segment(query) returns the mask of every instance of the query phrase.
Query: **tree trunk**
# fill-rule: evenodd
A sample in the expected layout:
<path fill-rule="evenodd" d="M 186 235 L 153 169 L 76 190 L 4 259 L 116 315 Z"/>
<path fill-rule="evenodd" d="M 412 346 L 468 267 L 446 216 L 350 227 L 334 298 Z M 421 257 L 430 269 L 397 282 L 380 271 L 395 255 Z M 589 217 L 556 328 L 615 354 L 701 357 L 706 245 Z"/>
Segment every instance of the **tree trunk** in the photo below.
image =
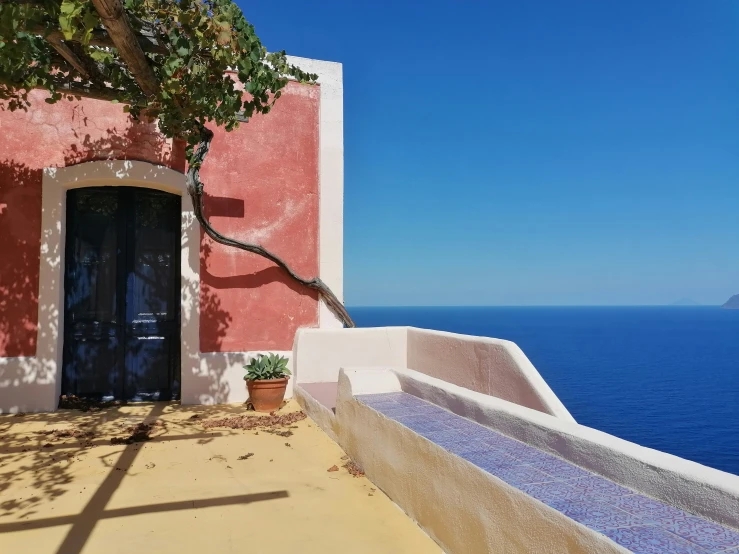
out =
<path fill-rule="evenodd" d="M 187 171 L 187 186 L 188 192 L 193 202 L 195 216 L 207 235 L 220 244 L 230 246 L 259 255 L 271 261 L 281 268 L 293 279 L 306 287 L 317 291 L 320 297 L 334 314 L 348 327 L 356 326 L 343 304 L 320 278 L 306 279 L 300 276 L 281 258 L 259 245 L 241 242 L 223 235 L 213 228 L 204 215 L 203 208 L 203 196 L 204 186 L 199 176 L 199 170 L 208 153 L 214 133 L 202 125 L 200 140 Z"/>

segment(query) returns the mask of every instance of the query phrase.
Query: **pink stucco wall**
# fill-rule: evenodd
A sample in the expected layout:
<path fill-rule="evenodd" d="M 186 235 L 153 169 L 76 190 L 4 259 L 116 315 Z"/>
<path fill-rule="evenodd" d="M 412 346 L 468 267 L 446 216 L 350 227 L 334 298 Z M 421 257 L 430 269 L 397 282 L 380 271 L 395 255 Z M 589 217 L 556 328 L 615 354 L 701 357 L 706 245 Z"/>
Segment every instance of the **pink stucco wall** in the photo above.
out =
<path fill-rule="evenodd" d="M 270 114 L 253 118 L 234 132 L 216 131 L 213 146 L 201 175 L 211 194 L 206 200 L 206 213 L 218 230 L 237 239 L 261 244 L 285 260 L 302 276 L 312 277 L 318 274 L 318 230 L 319 88 L 291 83 Z M 204 236 L 201 247 L 201 351 L 290 350 L 298 327 L 317 325 L 317 298 L 313 293 L 290 280 L 283 271 L 259 256 L 219 245 Z M 218 312 L 225 309 L 228 313 L 228 325 L 207 325 L 208 321 L 219 322 Z"/>
<path fill-rule="evenodd" d="M 0 111 L 0 293 L 0 357 L 33 356 L 36 352 L 39 264 L 41 237 L 41 181 L 43 168 L 67 166 L 98 159 L 131 159 L 166 165 L 181 172 L 185 169 L 183 146 L 161 138 L 153 124 L 133 123 L 118 105 L 92 100 L 45 105 L 42 92 L 33 92 L 33 107 L 27 112 Z M 206 209 L 216 227 L 224 233 L 259 242 L 278 253 L 303 274 L 314 277 L 318 269 L 318 88 L 291 83 L 269 117 L 257 117 L 230 134 L 217 128 L 210 156 L 202 172 L 208 194 Z M 201 242 L 201 351 L 242 351 L 266 349 L 290 350 L 296 328 L 317 325 L 317 297 L 289 282 L 272 264 L 256 256 L 223 248 L 204 238 Z"/>

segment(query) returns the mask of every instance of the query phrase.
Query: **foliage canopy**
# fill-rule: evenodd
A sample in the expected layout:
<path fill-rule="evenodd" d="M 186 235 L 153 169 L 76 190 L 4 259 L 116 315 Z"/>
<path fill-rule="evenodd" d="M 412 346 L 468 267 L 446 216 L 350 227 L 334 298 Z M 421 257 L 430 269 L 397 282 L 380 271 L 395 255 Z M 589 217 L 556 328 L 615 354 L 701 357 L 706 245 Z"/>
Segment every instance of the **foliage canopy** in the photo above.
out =
<path fill-rule="evenodd" d="M 157 117 L 164 136 L 184 138 L 190 144 L 189 155 L 200 137 L 199 130 L 210 121 L 231 131 L 245 117 L 258 113 L 267 114 L 290 78 L 302 81 L 313 81 L 317 78 L 288 63 L 285 51 L 268 53 L 237 5 L 231 0 L 114 0 L 108 4 L 121 5 L 156 78 L 155 94 L 145 94 L 134 75 L 108 37 L 93 0 L 0 0 L 0 102 L 11 110 L 28 108 L 30 90 L 40 88 L 50 91 L 49 103 L 82 95 L 99 97 L 124 104 L 124 109 L 137 118 L 144 109 L 149 117 Z M 63 48 L 81 63 L 73 64 L 61 53 Z M 249 95 L 244 95 L 235 76 Z"/>
<path fill-rule="evenodd" d="M 43 89 L 49 91 L 48 103 L 85 96 L 121 103 L 135 119 L 142 115 L 159 120 L 159 128 L 165 137 L 186 139 L 189 165 L 186 176 L 195 216 L 208 236 L 217 242 L 266 257 L 287 272 L 296 281 L 318 293 L 332 311 L 348 326 L 355 326 L 343 304 L 319 277 L 305 278 L 299 275 L 281 258 L 260 245 L 239 241 L 218 233 L 205 216 L 203 206 L 204 183 L 200 180 L 199 169 L 208 153 L 214 133 L 205 125 L 212 122 L 230 132 L 245 118 L 268 113 L 290 79 L 313 83 L 318 78 L 289 63 L 284 51 L 269 54 L 233 0 L 0 0 L 0 109 L 28 109 L 32 89 Z"/>

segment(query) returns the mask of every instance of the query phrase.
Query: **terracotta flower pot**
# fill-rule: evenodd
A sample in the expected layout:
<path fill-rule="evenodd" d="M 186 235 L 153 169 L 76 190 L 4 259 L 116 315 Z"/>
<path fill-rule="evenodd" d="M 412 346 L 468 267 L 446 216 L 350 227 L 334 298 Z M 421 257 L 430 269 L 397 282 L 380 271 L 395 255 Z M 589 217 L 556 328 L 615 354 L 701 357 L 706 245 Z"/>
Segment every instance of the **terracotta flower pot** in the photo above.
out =
<path fill-rule="evenodd" d="M 249 397 L 249 401 L 252 405 L 255 411 L 264 412 L 270 412 L 279 408 L 283 401 L 289 377 L 279 379 L 259 380 L 247 380 L 247 386 Z"/>

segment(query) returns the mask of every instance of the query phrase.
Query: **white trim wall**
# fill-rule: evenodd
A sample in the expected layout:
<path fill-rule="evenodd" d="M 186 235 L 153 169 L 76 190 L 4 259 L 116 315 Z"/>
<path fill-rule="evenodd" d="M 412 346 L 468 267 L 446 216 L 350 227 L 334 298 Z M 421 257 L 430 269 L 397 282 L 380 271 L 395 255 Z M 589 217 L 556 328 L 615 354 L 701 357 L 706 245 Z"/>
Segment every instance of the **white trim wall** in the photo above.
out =
<path fill-rule="evenodd" d="M 307 72 L 317 74 L 320 87 L 319 148 L 319 276 L 335 294 L 339 300 L 343 302 L 343 205 L 344 171 L 343 108 L 343 67 L 341 63 L 315 60 L 289 56 L 288 61 Z M 342 328 L 343 324 L 329 309 L 322 300 L 319 307 L 319 328 Z"/>

